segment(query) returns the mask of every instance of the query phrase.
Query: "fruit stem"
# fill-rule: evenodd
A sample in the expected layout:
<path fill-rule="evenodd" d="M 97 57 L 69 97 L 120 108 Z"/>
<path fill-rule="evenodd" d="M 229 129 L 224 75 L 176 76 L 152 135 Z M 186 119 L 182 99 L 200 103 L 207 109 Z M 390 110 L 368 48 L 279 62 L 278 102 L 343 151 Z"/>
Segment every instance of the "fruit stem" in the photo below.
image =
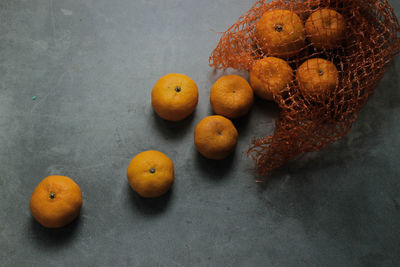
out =
<path fill-rule="evenodd" d="M 179 86 L 178 85 L 175 89 L 176 92 L 180 92 L 181 91 L 181 87 Z"/>
<path fill-rule="evenodd" d="M 276 24 L 275 27 L 275 31 L 280 32 L 283 30 L 283 26 L 279 24 Z"/>
<path fill-rule="evenodd" d="M 151 168 L 149 171 L 151 172 L 149 173 L 155 173 L 156 169 L 155 171 L 155 168 Z"/>
<path fill-rule="evenodd" d="M 54 199 L 56 196 L 57 195 L 53 192 L 50 192 L 49 197 L 50 199 Z"/>
<path fill-rule="evenodd" d="M 321 76 L 325 73 L 324 72 L 323 70 L 319 70 L 318 74 Z"/>

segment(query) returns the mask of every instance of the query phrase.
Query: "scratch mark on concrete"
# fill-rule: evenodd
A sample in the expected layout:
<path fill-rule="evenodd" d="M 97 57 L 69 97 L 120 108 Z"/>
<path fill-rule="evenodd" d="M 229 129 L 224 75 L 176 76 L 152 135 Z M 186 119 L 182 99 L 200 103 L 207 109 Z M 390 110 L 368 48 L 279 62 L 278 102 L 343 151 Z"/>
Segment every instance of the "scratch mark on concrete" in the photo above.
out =
<path fill-rule="evenodd" d="M 396 209 L 400 210 L 400 201 L 398 199 L 394 198 L 392 198 L 392 200 Z"/>
<path fill-rule="evenodd" d="M 70 10 L 61 8 L 62 9 L 60 9 L 62 13 L 66 16 L 70 16 L 74 13 Z"/>
<path fill-rule="evenodd" d="M 55 26 L 55 22 L 53 8 L 53 0 L 49 0 L 49 6 L 50 18 L 52 29 L 52 37 L 54 41 L 55 38 L 55 31 L 56 33 Z"/>
<path fill-rule="evenodd" d="M 185 266 L 181 264 L 172 259 L 170 259 L 172 263 L 174 263 L 176 266 L 183 267 Z"/>
<path fill-rule="evenodd" d="M 106 161 L 104 162 L 103 162 L 96 164 L 89 165 L 84 167 L 76 168 L 74 169 L 78 170 L 81 170 L 94 168 L 104 166 L 111 163 L 111 161 Z"/>
<path fill-rule="evenodd" d="M 33 113 L 35 110 L 37 106 L 38 106 L 49 97 L 49 95 L 53 93 L 57 88 L 60 84 L 62 80 L 65 75 L 66 72 L 63 72 L 58 79 L 55 86 L 51 89 L 49 90 L 47 94 L 40 98 L 40 100 L 35 103 L 31 109 L 30 113 Z"/>
<path fill-rule="evenodd" d="M 127 148 L 127 145 L 124 138 L 123 139 L 119 131 L 118 126 L 116 129 L 117 140 L 117 144 L 123 147 L 124 151 L 128 153 L 128 154 L 130 153 Z"/>

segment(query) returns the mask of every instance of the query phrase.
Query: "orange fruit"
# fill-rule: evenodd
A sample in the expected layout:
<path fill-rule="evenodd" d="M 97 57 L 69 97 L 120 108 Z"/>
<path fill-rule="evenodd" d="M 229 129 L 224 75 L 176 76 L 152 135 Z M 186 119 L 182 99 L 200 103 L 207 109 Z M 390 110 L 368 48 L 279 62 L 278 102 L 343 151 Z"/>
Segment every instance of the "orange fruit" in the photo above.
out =
<path fill-rule="evenodd" d="M 163 119 L 171 121 L 180 121 L 187 117 L 193 112 L 197 105 L 198 101 L 198 89 L 196 84 L 192 79 L 185 75 L 176 73 L 170 73 L 160 78 L 152 89 L 152 105 L 155 112 Z"/>
<path fill-rule="evenodd" d="M 250 71 L 250 84 L 254 91 L 256 95 L 264 99 L 273 100 L 273 96 L 277 94 L 289 84 L 293 77 L 293 71 L 289 64 L 285 61 L 279 58 L 273 57 L 268 57 L 256 61 L 251 70 Z"/>
<path fill-rule="evenodd" d="M 305 36 L 303 23 L 297 14 L 288 10 L 281 10 L 277 9 L 264 13 L 258 22 L 255 28 L 255 34 L 258 44 L 265 54 L 269 56 L 289 57 L 298 53 L 305 45 Z"/>
<path fill-rule="evenodd" d="M 298 68 L 296 76 L 300 89 L 305 96 L 315 96 L 324 95 L 334 90 L 338 83 L 338 71 L 335 65 L 331 62 L 327 60 L 319 58 L 315 58 L 306 61 Z"/>
<path fill-rule="evenodd" d="M 32 194 L 30 201 L 30 210 L 34 218 L 43 226 L 49 228 L 57 228 L 62 227 L 73 221 L 79 214 L 82 204 L 82 194 L 80 188 L 70 177 L 54 175 L 55 176 L 50 176 L 41 181 Z"/>
<path fill-rule="evenodd" d="M 232 122 L 228 119 L 222 116 L 216 115 L 206 117 L 199 122 L 195 129 L 194 136 L 194 143 L 198 151 L 205 157 L 209 159 L 220 160 L 226 158 L 234 149 L 237 143 L 238 137 L 238 133 L 235 127 Z"/>
<path fill-rule="evenodd" d="M 249 84 L 246 80 L 241 77 L 237 75 L 227 75 L 219 78 L 214 84 L 211 89 L 210 96 L 210 101 L 213 109 L 216 114 L 221 115 L 233 119 L 240 117 L 248 113 L 252 105 L 253 101 L 253 91 Z"/>
<path fill-rule="evenodd" d="M 131 188 L 144 198 L 151 198 L 158 197 L 166 193 L 172 185 L 174 181 L 174 165 L 171 159 L 163 153 L 155 150 L 150 150 L 139 153 L 132 159 L 127 170 L 127 177 Z"/>
<path fill-rule="evenodd" d="M 344 17 L 339 13 L 333 10 L 329 9 L 322 9 L 313 13 L 307 20 L 305 24 L 306 31 L 308 36 L 309 40 L 313 43 L 314 47 L 322 49 L 324 48 L 329 49 L 338 47 L 344 38 L 345 30 L 346 25 Z"/>

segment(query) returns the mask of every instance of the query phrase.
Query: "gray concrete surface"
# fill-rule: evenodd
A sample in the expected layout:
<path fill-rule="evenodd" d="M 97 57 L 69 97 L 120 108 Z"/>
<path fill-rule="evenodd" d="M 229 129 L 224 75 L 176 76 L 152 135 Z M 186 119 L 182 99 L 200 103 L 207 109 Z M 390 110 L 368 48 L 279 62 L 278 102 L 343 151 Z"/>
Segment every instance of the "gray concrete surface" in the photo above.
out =
<path fill-rule="evenodd" d="M 211 113 L 208 97 L 210 87 L 220 74 L 208 67 L 208 57 L 220 37 L 213 31 L 223 31 L 251 6 L 253 1 L 139 0 L 1 0 L 0 5 L 0 266 L 308 266 L 395 266 L 400 261 L 400 169 L 399 164 L 400 152 L 400 58 L 396 59 L 359 117 L 350 134 L 342 141 L 317 154 L 308 155 L 274 173 L 274 179 L 262 186 L 254 182 L 252 162 L 243 155 L 252 137 L 271 133 L 277 113 L 276 105 L 257 101 L 249 117 L 236 122 L 241 137 L 235 154 L 223 162 L 211 162 L 200 157 L 192 144 L 193 128 L 201 118 Z M 43 178 L 52 174 L 63 174 L 71 177 L 82 187 L 84 203 L 80 218 L 67 227 L 57 230 L 45 230 L 33 220 L 29 211 L 29 199 L 34 188 Z M 157 149 L 172 157 L 176 167 L 176 182 L 170 194 L 155 200 L 142 200 L 129 188 L 125 175 L 130 159 L 137 153 L 149 149 Z M 159 77 L 170 72 L 186 73 L 196 81 L 200 90 L 199 105 L 194 115 L 180 123 L 167 123 L 154 115 L 150 102 L 151 88 Z M 400 14 L 400 1 L 391 0 L 396 12 Z"/>

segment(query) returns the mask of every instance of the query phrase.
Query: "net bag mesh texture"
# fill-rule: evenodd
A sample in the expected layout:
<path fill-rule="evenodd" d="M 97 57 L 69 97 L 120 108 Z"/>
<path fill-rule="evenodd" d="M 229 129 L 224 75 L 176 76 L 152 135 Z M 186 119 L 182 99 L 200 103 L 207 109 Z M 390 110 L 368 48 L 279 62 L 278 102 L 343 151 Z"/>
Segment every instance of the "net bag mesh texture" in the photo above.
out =
<path fill-rule="evenodd" d="M 272 78 L 279 79 L 288 78 L 287 74 L 283 74 L 279 66 L 275 66 L 275 71 L 266 72 L 254 65 L 260 59 L 273 56 L 283 59 L 293 70 L 293 76 L 289 76 L 289 80 L 272 98 L 278 103 L 280 110 L 279 117 L 276 121 L 273 135 L 253 139 L 247 154 L 255 160 L 257 174 L 262 176 L 306 152 L 317 151 L 341 139 L 348 133 L 360 110 L 365 104 L 393 58 L 399 51 L 399 25 L 396 17 L 387 0 L 306 0 L 302 1 L 288 0 L 276 0 L 270 3 L 264 0 L 260 0 L 223 34 L 218 44 L 209 59 L 210 66 L 220 69 L 231 68 L 252 71 L 263 84 L 270 82 Z M 276 32 L 273 37 L 267 37 L 257 34 L 260 18 L 269 11 L 270 15 L 264 23 L 268 29 Z M 337 14 L 328 12 L 309 20 L 311 15 L 327 9 L 334 10 Z M 341 36 L 331 32 L 333 28 L 343 27 Z M 345 24 L 339 25 L 337 13 L 341 14 Z M 299 25 L 299 20 L 304 28 L 304 33 L 297 33 Z M 321 62 L 333 63 L 337 70 L 325 64 Z M 283 12 L 270 12 L 277 10 L 290 10 Z M 301 72 L 298 68 L 302 68 L 303 77 L 299 77 Z M 312 62 L 308 59 L 320 58 Z"/>

